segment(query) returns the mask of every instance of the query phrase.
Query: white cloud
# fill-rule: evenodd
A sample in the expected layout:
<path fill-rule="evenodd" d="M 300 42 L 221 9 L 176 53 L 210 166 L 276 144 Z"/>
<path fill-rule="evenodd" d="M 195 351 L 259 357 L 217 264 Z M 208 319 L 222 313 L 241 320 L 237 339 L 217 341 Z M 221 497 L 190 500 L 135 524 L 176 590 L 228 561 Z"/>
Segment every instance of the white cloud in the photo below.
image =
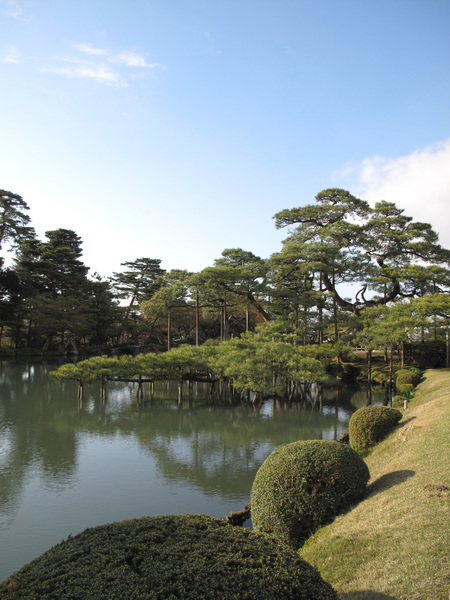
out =
<path fill-rule="evenodd" d="M 376 156 L 367 158 L 356 164 L 348 164 L 333 174 L 333 179 L 360 197 L 365 199 L 373 205 L 376 201 L 383 200 L 393 202 L 415 220 L 430 223 L 438 234 L 442 245 L 450 249 L 450 138 L 416 151 L 409 155 L 393 158 Z"/>
<path fill-rule="evenodd" d="M 100 83 L 113 84 L 120 87 L 126 87 L 129 80 L 135 78 L 135 68 L 165 68 L 158 63 L 148 63 L 144 54 L 131 50 L 124 50 L 114 54 L 109 50 L 96 47 L 88 42 L 74 42 L 69 45 L 79 52 L 89 56 L 81 59 L 79 54 L 62 57 L 58 56 L 47 60 L 47 65 L 41 68 L 40 72 L 46 72 L 72 78 L 82 78 L 94 80 Z M 72 65 L 63 67 L 54 62 L 60 63 L 64 62 Z M 12 54 L 9 59 L 13 59 Z"/>
<path fill-rule="evenodd" d="M 144 55 L 134 51 L 123 51 L 118 54 L 110 58 L 111 62 L 115 62 L 123 64 L 129 67 L 143 67 L 150 68 L 161 67 L 160 63 L 147 63 L 146 59 Z"/>
<path fill-rule="evenodd" d="M 124 85 L 124 83 L 121 79 L 120 75 L 112 70 L 107 66 L 86 61 L 74 61 L 70 59 L 58 59 L 65 62 L 74 63 L 73 65 L 65 67 L 55 67 L 57 66 L 44 67 L 40 69 L 43 72 L 48 72 L 72 78 L 85 78 L 92 79 L 100 83 L 104 83 L 120 85 Z"/>
<path fill-rule="evenodd" d="M 81 52 L 91 55 L 102 55 L 106 54 L 107 50 L 98 48 L 94 48 L 91 43 L 75 43 L 77 44 L 73 44 L 73 47 Z"/>

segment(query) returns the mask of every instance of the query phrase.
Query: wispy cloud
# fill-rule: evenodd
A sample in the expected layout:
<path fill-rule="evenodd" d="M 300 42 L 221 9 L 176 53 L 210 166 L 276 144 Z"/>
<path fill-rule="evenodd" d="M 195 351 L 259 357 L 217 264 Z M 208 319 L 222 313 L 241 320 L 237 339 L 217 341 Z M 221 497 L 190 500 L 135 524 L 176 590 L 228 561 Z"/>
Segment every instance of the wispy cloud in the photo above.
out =
<path fill-rule="evenodd" d="M 112 62 L 120 63 L 125 65 L 129 67 L 162 68 L 162 66 L 158 63 L 148 63 L 144 55 L 135 51 L 123 51 L 119 53 L 110 57 L 109 60 Z"/>
<path fill-rule="evenodd" d="M 63 57 L 56 57 L 47 62 L 47 66 L 41 67 L 41 71 L 72 78 L 84 78 L 94 80 L 99 83 L 110 84 L 122 87 L 127 86 L 130 79 L 134 77 L 136 69 L 142 69 L 165 68 L 158 63 L 149 63 L 144 53 L 133 50 L 125 50 L 114 52 L 108 49 L 99 48 L 87 42 L 71 43 L 70 46 L 78 52 L 74 55 Z M 80 53 L 89 56 L 89 59 L 80 57 Z M 68 63 L 68 66 L 61 67 L 60 62 Z"/>
<path fill-rule="evenodd" d="M 80 61 L 69 59 L 59 59 L 61 62 L 72 63 L 67 66 L 62 67 L 54 65 L 40 68 L 40 72 L 47 72 L 71 78 L 85 78 L 94 80 L 99 83 L 103 83 L 119 85 L 125 85 L 121 78 L 121 76 L 107 66 L 88 61 Z"/>
<path fill-rule="evenodd" d="M 91 55 L 103 55 L 107 53 L 106 49 L 95 48 L 89 43 L 75 43 L 71 46 L 81 52 Z"/>
<path fill-rule="evenodd" d="M 440 236 L 440 242 L 450 248 L 450 139 L 446 139 L 407 155 L 395 158 L 377 156 L 367 158 L 357 164 L 348 164 L 333 174 L 333 179 L 340 184 L 371 203 L 382 200 L 393 202 L 416 220 L 431 223 Z"/>
<path fill-rule="evenodd" d="M 4 63 L 8 63 L 12 64 L 20 62 L 19 61 L 20 55 L 19 51 L 15 48 L 11 47 L 6 55 L 2 58 L 0 62 Z"/>
<path fill-rule="evenodd" d="M 3 0 L 1 3 L 3 13 L 12 18 L 26 22 L 30 22 L 31 18 L 25 15 L 24 10 L 18 1 L 14 0 Z"/>

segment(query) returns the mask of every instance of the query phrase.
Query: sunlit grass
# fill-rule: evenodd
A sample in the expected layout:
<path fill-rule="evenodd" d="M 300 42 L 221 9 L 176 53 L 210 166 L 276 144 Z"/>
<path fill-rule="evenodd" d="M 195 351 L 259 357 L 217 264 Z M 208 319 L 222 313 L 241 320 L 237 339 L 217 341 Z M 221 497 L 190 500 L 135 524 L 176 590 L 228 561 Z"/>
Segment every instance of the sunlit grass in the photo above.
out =
<path fill-rule="evenodd" d="M 329 581 L 345 600 L 377 600 L 393 598 L 399 600 L 448 600 L 450 591 L 449 536 L 450 455 L 449 451 L 450 427 L 450 370 L 427 372 L 402 420 L 394 432 L 373 450 L 366 460 L 371 473 L 368 498 L 327 527 L 320 530 L 301 552 L 303 558 L 318 568 L 324 578 Z"/>

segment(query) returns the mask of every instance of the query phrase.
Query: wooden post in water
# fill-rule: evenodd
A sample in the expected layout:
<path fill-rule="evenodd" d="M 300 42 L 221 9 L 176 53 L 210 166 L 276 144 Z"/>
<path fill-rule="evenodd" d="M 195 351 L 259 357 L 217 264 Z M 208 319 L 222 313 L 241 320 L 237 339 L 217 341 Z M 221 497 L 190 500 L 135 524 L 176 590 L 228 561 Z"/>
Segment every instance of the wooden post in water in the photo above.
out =
<path fill-rule="evenodd" d="M 102 405 L 105 402 L 106 398 L 106 381 L 102 376 L 101 383 L 100 396 Z"/>
<path fill-rule="evenodd" d="M 80 411 L 82 407 L 83 397 L 83 381 L 78 381 L 77 397 L 78 401 L 78 408 Z"/>
<path fill-rule="evenodd" d="M 143 397 L 143 390 L 142 377 L 143 376 L 139 375 L 138 380 L 137 397 L 139 402 L 142 401 Z"/>

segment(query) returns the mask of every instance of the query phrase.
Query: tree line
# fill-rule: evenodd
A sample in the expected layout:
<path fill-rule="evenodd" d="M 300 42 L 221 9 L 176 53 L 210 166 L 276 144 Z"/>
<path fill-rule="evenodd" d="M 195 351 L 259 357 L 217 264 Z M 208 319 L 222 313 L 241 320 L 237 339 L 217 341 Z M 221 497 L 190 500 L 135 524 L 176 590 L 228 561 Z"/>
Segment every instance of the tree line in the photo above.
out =
<path fill-rule="evenodd" d="M 199 346 L 209 340 L 232 341 L 239 337 L 250 341 L 252 334 L 275 340 L 277 335 L 284 335 L 294 347 L 329 344 L 337 351 L 346 344 L 361 344 L 368 350 L 415 340 L 439 339 L 447 335 L 450 316 L 450 251 L 438 244 L 438 235 L 429 224 L 414 221 L 392 202 L 380 201 L 373 207 L 345 190 L 334 188 L 320 192 L 313 203 L 279 212 L 274 216 L 276 228 L 286 228 L 287 234 L 280 251 L 265 259 L 240 248 L 225 249 L 213 265 L 194 273 L 179 269 L 163 270 L 160 259 L 145 257 L 123 262 L 121 270 L 108 279 L 98 274 L 91 275 L 82 258 L 82 240 L 74 231 L 66 229 L 47 231 L 44 240 L 39 240 L 28 216 L 29 205 L 17 194 L 0 189 L 0 350 L 79 352 L 104 354 L 132 347 L 150 350 L 170 349 L 183 344 Z M 12 253 L 13 261 L 6 266 L 4 251 Z"/>

